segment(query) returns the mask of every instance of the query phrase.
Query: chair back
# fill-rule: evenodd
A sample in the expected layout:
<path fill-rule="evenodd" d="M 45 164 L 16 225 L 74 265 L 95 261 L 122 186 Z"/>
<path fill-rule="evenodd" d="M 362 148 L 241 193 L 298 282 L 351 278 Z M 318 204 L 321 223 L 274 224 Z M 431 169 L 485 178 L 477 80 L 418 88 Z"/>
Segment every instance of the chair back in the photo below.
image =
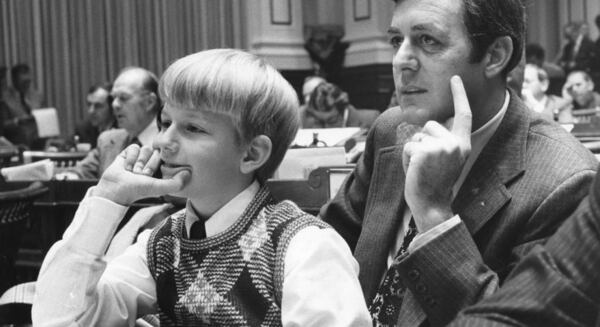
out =
<path fill-rule="evenodd" d="M 16 255 L 20 246 L 25 228 L 25 222 L 30 217 L 34 199 L 45 193 L 48 189 L 40 182 L 34 182 L 26 187 L 17 189 L 7 189 L 9 184 L 2 184 L 4 191 L 0 191 L 0 295 L 9 287 L 14 284 L 16 279 L 15 272 L 15 266 Z"/>

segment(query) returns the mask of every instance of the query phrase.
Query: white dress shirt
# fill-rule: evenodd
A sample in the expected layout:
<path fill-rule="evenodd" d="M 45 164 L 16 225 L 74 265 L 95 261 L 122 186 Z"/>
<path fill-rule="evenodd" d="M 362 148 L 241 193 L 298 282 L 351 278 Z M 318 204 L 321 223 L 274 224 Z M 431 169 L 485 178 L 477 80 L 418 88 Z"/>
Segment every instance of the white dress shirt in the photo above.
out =
<path fill-rule="evenodd" d="M 114 233 L 127 208 L 104 198 L 94 196 L 91 188 L 77 210 L 73 221 L 60 240 L 49 251 L 40 270 L 32 313 L 34 326 L 132 326 L 138 316 L 157 312 L 156 286 L 148 268 L 146 251 L 149 233 L 142 233 L 137 242 L 108 264 L 104 261 L 103 256 Z M 371 321 L 357 277 L 358 266 L 344 240 L 332 229 L 321 229 L 317 227 L 307 227 L 296 234 L 290 242 L 285 258 L 281 309 L 283 326 L 371 326 Z M 207 236 L 216 234 L 233 224 L 253 198 L 260 186 L 255 182 L 216 212 L 205 224 Z M 190 215 L 191 219 L 186 220 L 186 230 L 197 217 Z"/>

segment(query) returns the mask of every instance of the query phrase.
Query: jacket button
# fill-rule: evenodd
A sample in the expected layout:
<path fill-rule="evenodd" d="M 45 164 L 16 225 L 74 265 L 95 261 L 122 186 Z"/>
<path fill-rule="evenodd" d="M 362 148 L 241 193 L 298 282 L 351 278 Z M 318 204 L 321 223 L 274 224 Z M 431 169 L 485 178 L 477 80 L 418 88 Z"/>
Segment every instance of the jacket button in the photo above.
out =
<path fill-rule="evenodd" d="M 420 276 L 420 274 L 418 270 L 416 269 L 412 269 L 408 272 L 408 276 L 410 280 L 416 281 Z"/>
<path fill-rule="evenodd" d="M 425 293 L 427 290 L 427 289 L 426 285 L 425 285 L 421 283 L 420 283 L 416 285 L 416 288 L 417 292 L 421 293 Z"/>
<path fill-rule="evenodd" d="M 431 297 L 427 297 L 425 300 L 426 304 L 430 307 L 432 308 L 436 306 L 437 304 L 437 302 Z"/>

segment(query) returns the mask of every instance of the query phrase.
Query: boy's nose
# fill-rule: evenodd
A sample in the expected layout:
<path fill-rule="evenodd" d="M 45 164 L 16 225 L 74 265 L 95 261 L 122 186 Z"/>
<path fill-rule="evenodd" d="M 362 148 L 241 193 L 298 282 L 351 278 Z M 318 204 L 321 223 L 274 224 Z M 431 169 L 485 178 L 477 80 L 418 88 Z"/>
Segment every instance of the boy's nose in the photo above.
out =
<path fill-rule="evenodd" d="M 153 143 L 153 148 L 158 150 L 165 155 L 173 155 L 177 153 L 179 148 L 179 145 L 173 132 L 173 128 L 171 126 L 168 128 L 160 131 L 160 133 L 154 138 Z"/>

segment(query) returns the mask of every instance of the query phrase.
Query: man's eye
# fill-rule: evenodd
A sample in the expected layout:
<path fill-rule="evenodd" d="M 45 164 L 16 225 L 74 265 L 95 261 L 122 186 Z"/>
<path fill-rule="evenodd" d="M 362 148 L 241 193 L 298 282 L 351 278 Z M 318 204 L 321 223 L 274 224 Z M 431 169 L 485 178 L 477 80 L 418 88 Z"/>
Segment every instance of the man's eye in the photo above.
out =
<path fill-rule="evenodd" d="M 428 35 L 421 35 L 419 38 L 421 44 L 428 46 L 431 46 L 436 45 L 439 43 L 435 39 Z"/>
<path fill-rule="evenodd" d="M 401 45 L 404 39 L 402 36 L 395 35 L 397 36 L 392 36 L 389 41 L 389 42 L 392 46 L 394 49 L 398 49 Z"/>

